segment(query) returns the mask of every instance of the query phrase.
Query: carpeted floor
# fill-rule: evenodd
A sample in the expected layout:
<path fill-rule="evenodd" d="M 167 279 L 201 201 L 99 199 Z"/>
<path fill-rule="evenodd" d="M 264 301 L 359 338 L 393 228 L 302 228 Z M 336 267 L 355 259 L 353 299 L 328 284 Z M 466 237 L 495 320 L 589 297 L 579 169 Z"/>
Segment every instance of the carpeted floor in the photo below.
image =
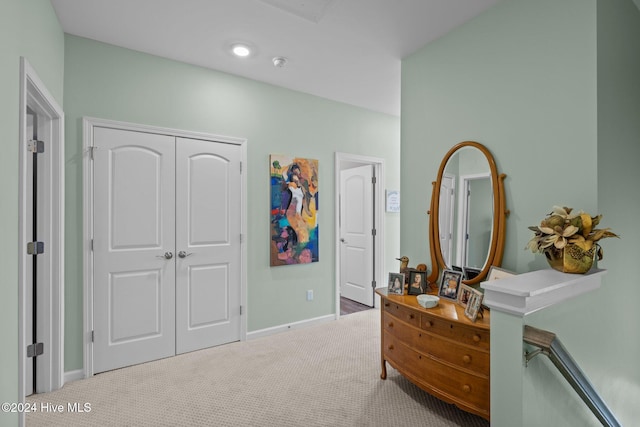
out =
<path fill-rule="evenodd" d="M 489 426 L 486 420 L 462 411 L 431 396 L 414 386 L 389 367 L 387 380 L 380 380 L 380 310 L 372 309 L 344 316 L 340 320 L 243 342 L 239 342 L 100 374 L 88 379 L 66 384 L 60 391 L 28 397 L 27 402 L 38 408 L 51 408 L 62 404 L 63 412 L 39 411 L 26 415 L 26 426 L 252 426 L 297 427 L 320 426 L 465 426 Z M 91 410 L 80 413 L 69 412 L 69 404 Z"/>

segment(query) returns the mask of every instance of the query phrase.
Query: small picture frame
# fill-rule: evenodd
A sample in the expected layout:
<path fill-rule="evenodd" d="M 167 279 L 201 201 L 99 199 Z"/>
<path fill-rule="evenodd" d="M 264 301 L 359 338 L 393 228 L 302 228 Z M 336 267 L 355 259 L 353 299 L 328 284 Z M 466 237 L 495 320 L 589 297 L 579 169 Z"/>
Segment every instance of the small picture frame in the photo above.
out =
<path fill-rule="evenodd" d="M 486 280 L 486 281 L 490 281 L 497 280 L 504 278 L 511 277 L 516 275 L 516 273 L 500 268 L 495 266 L 491 266 L 488 273 Z"/>
<path fill-rule="evenodd" d="M 467 307 L 469 301 L 475 289 L 470 286 L 465 284 L 461 284 L 458 292 L 458 296 L 457 303 L 463 307 Z"/>
<path fill-rule="evenodd" d="M 473 322 L 475 322 L 479 313 L 481 312 L 482 308 L 481 308 L 484 295 L 483 293 L 475 289 L 471 288 L 472 292 L 470 296 L 469 300 L 465 309 L 465 316 Z"/>
<path fill-rule="evenodd" d="M 389 278 L 387 292 L 388 295 L 403 295 L 404 291 L 405 275 L 402 273 L 389 273 Z"/>
<path fill-rule="evenodd" d="M 462 272 L 451 270 L 447 269 L 443 270 L 441 282 L 439 290 L 439 296 L 456 301 L 462 278 Z"/>
<path fill-rule="evenodd" d="M 468 281 L 473 279 L 481 273 L 481 269 L 476 268 L 472 267 L 463 267 L 462 270 L 463 270 L 463 274 L 464 280 Z"/>
<path fill-rule="evenodd" d="M 426 278 L 427 272 L 423 271 L 415 270 L 409 270 L 409 276 L 408 295 L 417 295 L 421 294 L 426 293 L 427 289 L 427 283 Z"/>

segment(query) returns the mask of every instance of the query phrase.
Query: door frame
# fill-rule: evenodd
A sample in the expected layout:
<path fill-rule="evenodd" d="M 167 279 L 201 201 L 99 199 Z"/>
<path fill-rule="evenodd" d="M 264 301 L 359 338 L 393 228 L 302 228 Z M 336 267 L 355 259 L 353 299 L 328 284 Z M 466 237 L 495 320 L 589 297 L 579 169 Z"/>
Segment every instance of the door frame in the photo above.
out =
<path fill-rule="evenodd" d="M 469 211 L 468 194 L 470 187 L 471 181 L 483 179 L 490 179 L 492 175 L 488 172 L 484 173 L 461 175 L 459 176 L 460 184 L 460 190 L 458 193 L 458 200 L 455 202 L 459 208 L 458 217 L 456 227 L 456 263 L 462 267 L 467 266 L 468 250 L 468 243 L 467 236 L 469 221 Z"/>
<path fill-rule="evenodd" d="M 26 306 L 27 278 L 27 261 L 26 244 L 30 237 L 26 226 L 27 206 L 27 143 L 28 139 L 26 111 L 28 106 L 46 118 L 49 123 L 47 134 L 52 138 L 45 148 L 47 155 L 44 171 L 48 182 L 47 193 L 47 201 L 42 208 L 46 219 L 44 229 L 45 253 L 42 255 L 48 259 L 44 267 L 50 279 L 45 283 L 40 296 L 43 303 L 38 309 L 39 318 L 44 318 L 48 327 L 39 330 L 39 341 L 44 343 L 45 353 L 39 357 L 45 359 L 44 363 L 38 365 L 41 370 L 38 376 L 41 393 L 61 388 L 64 383 L 64 113 L 26 58 L 20 57 L 19 145 L 19 239 L 18 246 L 19 272 L 18 313 L 19 317 L 18 330 L 18 395 L 23 403 L 25 396 L 26 315 L 28 311 Z M 20 425 L 24 425 L 24 414 L 20 412 L 19 421 Z"/>
<path fill-rule="evenodd" d="M 375 157 L 339 152 L 335 152 L 334 173 L 335 197 L 334 212 L 335 220 L 335 234 L 334 238 L 335 258 L 335 314 L 336 319 L 340 319 L 340 277 L 341 265 L 340 252 L 341 248 L 340 237 L 340 172 L 357 164 L 362 165 L 373 165 L 377 184 L 375 188 L 374 197 L 374 226 L 376 230 L 376 234 L 374 238 L 375 245 L 374 262 L 375 267 L 374 280 L 378 287 L 382 284 L 387 283 L 384 279 L 384 244 L 385 240 L 384 225 L 384 206 L 385 202 L 384 193 L 384 159 Z M 375 294 L 374 299 L 374 307 L 378 306 L 377 302 L 379 297 Z"/>
<path fill-rule="evenodd" d="M 84 279 L 83 290 L 84 295 L 83 300 L 84 311 L 83 318 L 83 354 L 84 366 L 83 370 L 84 378 L 94 376 L 92 335 L 93 327 L 93 267 L 91 246 L 93 226 L 93 165 L 91 161 L 92 150 L 98 148 L 92 148 L 94 127 L 105 127 L 123 130 L 151 133 L 208 141 L 212 143 L 222 143 L 238 145 L 241 150 L 241 227 L 240 294 L 241 314 L 240 337 L 241 341 L 246 340 L 247 332 L 247 247 L 245 243 L 247 239 L 247 182 L 245 168 L 247 161 L 247 139 L 190 131 L 90 117 L 83 117 L 83 147 L 82 151 L 83 165 L 83 262 Z"/>

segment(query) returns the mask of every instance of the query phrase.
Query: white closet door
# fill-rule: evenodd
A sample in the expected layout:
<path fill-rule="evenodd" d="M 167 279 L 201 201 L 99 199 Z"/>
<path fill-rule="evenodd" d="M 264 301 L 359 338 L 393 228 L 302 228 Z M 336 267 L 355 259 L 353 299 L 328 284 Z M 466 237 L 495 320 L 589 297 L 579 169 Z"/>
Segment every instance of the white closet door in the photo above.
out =
<path fill-rule="evenodd" d="M 175 137 L 105 128 L 94 128 L 95 155 L 94 160 L 94 338 L 94 373 L 175 355 Z"/>
<path fill-rule="evenodd" d="M 176 139 L 177 162 L 176 171 L 176 268 L 176 352 L 181 353 L 239 340 L 240 329 L 241 191 L 240 167 L 241 149 L 236 145 L 181 138 Z"/>

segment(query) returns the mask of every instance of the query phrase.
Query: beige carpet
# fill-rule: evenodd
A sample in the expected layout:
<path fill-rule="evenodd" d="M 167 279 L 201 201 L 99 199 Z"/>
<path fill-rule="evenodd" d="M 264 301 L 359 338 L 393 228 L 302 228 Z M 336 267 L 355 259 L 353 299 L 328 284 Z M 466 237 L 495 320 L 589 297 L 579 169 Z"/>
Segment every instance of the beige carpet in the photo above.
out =
<path fill-rule="evenodd" d="M 276 427 L 339 426 L 489 426 L 488 422 L 432 397 L 411 384 L 389 366 L 387 380 L 380 380 L 380 347 L 379 310 L 368 310 L 344 316 L 340 320 L 248 341 L 235 343 L 96 375 L 92 378 L 70 383 L 55 392 L 29 397 L 27 401 L 39 407 L 45 404 L 63 405 L 64 413 L 31 413 L 26 416 L 27 426 L 270 426 Z M 68 403 L 90 404 L 90 413 L 68 413 Z"/>

